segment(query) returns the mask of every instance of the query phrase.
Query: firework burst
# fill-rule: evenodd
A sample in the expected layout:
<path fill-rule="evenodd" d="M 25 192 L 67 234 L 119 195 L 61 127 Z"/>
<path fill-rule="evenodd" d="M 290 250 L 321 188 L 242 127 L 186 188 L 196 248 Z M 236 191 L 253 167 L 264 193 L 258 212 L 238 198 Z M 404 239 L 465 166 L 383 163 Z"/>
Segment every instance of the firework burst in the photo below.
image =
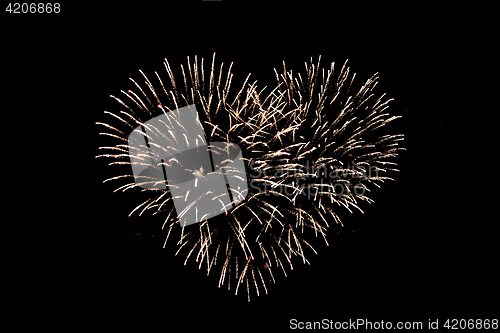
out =
<path fill-rule="evenodd" d="M 341 223 L 335 209 L 360 210 L 359 201 L 373 202 L 367 195 L 371 186 L 377 186 L 391 178 L 386 175 L 389 171 L 397 171 L 393 159 L 402 148 L 397 146 L 403 135 L 380 135 L 380 128 L 397 118 L 386 113 L 390 100 L 375 96 L 373 91 L 378 79 L 377 74 L 371 77 L 357 91 L 352 92 L 355 75 L 351 75 L 346 63 L 337 71 L 333 62 L 329 69 L 319 68 L 320 61 L 305 63 L 305 73 L 296 74 L 287 70 L 284 62 L 281 73 L 275 70 L 277 85 L 272 88 L 260 88 L 248 75 L 241 86 L 233 87 L 232 64 L 216 66 L 215 53 L 210 64 L 195 56 L 193 62 L 188 58 L 186 69 L 182 64 L 178 78 L 165 58 L 164 66 L 166 74 L 155 73 L 153 81 L 140 71 L 143 81 L 141 85 L 131 78 L 136 90 L 122 91 L 120 97 L 112 96 L 123 108 L 116 112 L 105 111 L 106 122 L 97 122 L 107 130 L 99 134 L 112 138 L 116 143 L 100 147 L 103 152 L 98 158 L 111 158 L 109 165 L 140 165 L 156 167 L 150 156 L 134 155 L 126 137 L 139 125 L 144 129 L 145 122 L 153 117 L 189 105 L 196 105 L 207 142 L 218 141 L 238 144 L 242 152 L 249 183 L 247 198 L 228 213 L 190 226 L 181 226 L 173 204 L 171 191 L 166 181 L 145 178 L 139 183 L 129 172 L 103 180 L 117 182 L 116 191 L 139 190 L 139 185 L 152 185 L 140 190 L 147 193 L 147 199 L 131 210 L 130 214 L 164 214 L 165 218 L 162 228 L 166 230 L 165 243 L 174 236 L 178 249 L 176 253 L 185 255 L 185 264 L 191 260 L 209 273 L 215 271 L 219 278 L 219 287 L 226 285 L 237 294 L 244 288 L 249 300 L 252 289 L 257 295 L 268 292 L 266 281 L 275 283 L 275 274 L 293 270 L 294 262 L 309 263 L 306 257 L 309 253 L 317 253 L 308 239 L 320 236 L 328 244 L 326 233 L 330 222 Z M 184 139 L 167 126 L 154 131 L 164 137 L 168 136 L 174 150 L 176 141 Z M 205 173 L 203 168 L 189 171 L 201 180 Z M 184 199 L 192 201 L 187 209 L 194 207 L 197 199 L 187 193 Z M 172 167 L 176 160 L 161 163 L 164 168 Z M 150 145 L 155 144 L 155 137 L 147 137 Z"/>

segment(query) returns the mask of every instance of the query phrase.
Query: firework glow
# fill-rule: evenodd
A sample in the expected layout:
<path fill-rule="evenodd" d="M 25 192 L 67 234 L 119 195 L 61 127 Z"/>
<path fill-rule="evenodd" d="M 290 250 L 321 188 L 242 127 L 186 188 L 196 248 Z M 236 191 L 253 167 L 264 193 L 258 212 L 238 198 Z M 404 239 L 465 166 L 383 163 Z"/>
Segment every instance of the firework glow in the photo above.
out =
<path fill-rule="evenodd" d="M 130 209 L 129 215 L 159 214 L 164 216 L 165 243 L 174 242 L 178 248 L 176 254 L 185 257 L 184 263 L 193 262 L 201 269 L 218 276 L 218 287 L 226 286 L 236 294 L 246 291 L 247 297 L 269 292 L 267 284 L 276 282 L 276 274 L 287 275 L 296 263 L 309 264 L 307 256 L 317 253 L 312 244 L 320 237 L 328 246 L 327 233 L 330 223 L 343 225 L 336 211 L 343 209 L 362 212 L 360 202 L 373 203 L 369 196 L 370 190 L 392 179 L 389 173 L 398 171 L 394 159 L 403 148 L 398 146 L 404 135 L 387 134 L 384 126 L 399 117 L 388 114 L 390 99 L 374 93 L 378 78 L 376 73 L 355 90 L 355 79 L 346 62 L 341 66 L 331 63 L 327 69 L 320 67 L 321 57 L 305 63 L 305 71 L 296 73 L 284 67 L 275 70 L 276 84 L 272 87 L 260 87 L 247 76 L 241 85 L 233 84 L 232 63 L 216 65 L 215 52 L 210 63 L 196 56 L 180 67 L 179 75 L 174 75 L 174 71 L 166 59 L 162 71 L 148 77 L 140 70 L 141 83 L 130 78 L 135 88 L 110 97 L 118 102 L 120 110 L 104 112 L 103 121 L 95 123 L 103 129 L 99 134 L 108 137 L 97 158 L 109 159 L 109 166 L 123 171 L 103 181 L 117 183 L 115 191 L 145 192 L 148 198 Z M 159 170 L 167 174 L 180 168 L 201 188 L 211 170 L 206 166 L 188 167 L 182 158 L 181 146 L 186 143 L 195 150 L 206 144 L 220 167 L 224 167 L 230 184 L 247 180 L 248 184 L 244 191 L 235 186 L 230 186 L 231 207 L 221 201 L 225 214 L 184 227 L 180 222 L 183 216 L 194 209 L 202 196 L 191 191 L 181 194 L 187 206 L 183 211 L 176 211 L 172 198 L 176 184 L 165 179 L 144 175 L 138 178 L 131 173 L 134 166 Z M 175 126 L 166 122 L 154 129 L 146 123 L 149 119 L 191 105 L 196 105 L 204 137 L 174 130 Z M 129 136 L 134 130 L 145 137 L 148 146 L 169 151 L 170 158 L 164 160 L 152 149 L 150 154 L 143 154 L 129 143 Z M 239 169 L 231 167 L 228 147 L 233 143 L 239 146 L 248 175 L 241 174 Z M 222 142 L 229 145 L 225 148 L 210 142 Z"/>

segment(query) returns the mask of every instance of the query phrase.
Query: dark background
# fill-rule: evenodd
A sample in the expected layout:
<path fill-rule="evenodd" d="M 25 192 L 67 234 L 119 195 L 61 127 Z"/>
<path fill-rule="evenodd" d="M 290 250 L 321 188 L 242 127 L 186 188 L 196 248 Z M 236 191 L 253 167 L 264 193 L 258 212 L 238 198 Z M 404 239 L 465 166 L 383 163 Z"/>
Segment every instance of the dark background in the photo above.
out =
<path fill-rule="evenodd" d="M 43 303 L 49 296 L 60 298 L 60 304 L 74 304 L 81 325 L 96 322 L 110 328 L 161 324 L 165 330 L 175 325 L 183 329 L 216 327 L 224 331 L 244 329 L 287 329 L 292 318 L 304 321 L 366 318 L 373 320 L 423 320 L 438 318 L 491 318 L 494 309 L 486 304 L 498 299 L 498 273 L 493 273 L 498 251 L 492 227 L 494 219 L 479 216 L 470 198 L 481 196 L 477 183 L 464 181 L 470 161 L 480 161 L 482 156 L 470 143 L 469 113 L 462 100 L 470 91 L 463 75 L 473 60 L 464 53 L 479 42 L 467 36 L 471 24 L 445 9 L 404 6 L 348 8 L 318 3 L 258 2 L 239 4 L 225 0 L 221 2 L 192 1 L 181 5 L 133 5 L 63 4 L 60 16 L 3 13 L 4 71 L 10 100 L 14 102 L 13 119 L 28 118 L 26 128 L 36 142 L 35 157 L 43 162 L 42 191 L 29 192 L 43 205 L 33 210 L 38 220 L 48 217 L 45 223 L 30 222 L 28 230 L 42 244 L 22 257 L 36 269 L 38 275 L 24 275 L 27 281 L 45 286 L 40 277 L 54 290 L 46 294 L 46 286 L 29 295 L 34 303 Z M 173 246 L 162 249 L 165 234 L 160 229 L 163 219 L 149 216 L 126 217 L 137 202 L 126 193 L 113 193 L 113 184 L 101 181 L 116 174 L 101 161 L 94 159 L 100 145 L 96 121 L 103 121 L 103 111 L 120 107 L 108 96 L 133 87 L 128 77 L 141 81 L 140 68 L 149 77 L 162 70 L 164 57 L 175 67 L 186 63 L 186 56 L 210 59 L 216 51 L 218 62 L 233 63 L 234 80 L 243 80 L 250 71 L 262 86 L 274 84 L 274 71 L 285 59 L 287 67 L 301 72 L 306 61 L 321 55 L 323 67 L 334 61 L 340 66 L 347 58 L 360 83 L 378 71 L 380 77 L 376 92 L 395 99 L 388 111 L 404 118 L 394 123 L 394 131 L 405 134 L 404 151 L 398 158 L 400 173 L 374 193 L 375 204 L 361 206 L 365 214 L 339 211 L 345 227 L 328 235 L 329 248 L 318 242 L 318 256 L 310 256 L 311 266 L 300 266 L 269 289 L 269 295 L 254 297 L 249 304 L 243 289 L 236 297 L 233 290 L 217 289 L 218 275 L 207 277 L 192 264 L 183 267 L 183 258 L 175 257 Z"/>

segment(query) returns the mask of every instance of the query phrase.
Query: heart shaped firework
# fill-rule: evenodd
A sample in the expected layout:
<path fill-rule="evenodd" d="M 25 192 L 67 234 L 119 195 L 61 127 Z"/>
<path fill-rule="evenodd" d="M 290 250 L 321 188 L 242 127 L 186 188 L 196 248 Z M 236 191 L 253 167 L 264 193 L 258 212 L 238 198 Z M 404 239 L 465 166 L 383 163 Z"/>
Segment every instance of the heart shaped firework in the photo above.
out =
<path fill-rule="evenodd" d="M 219 274 L 219 287 L 225 284 L 231 289 L 231 280 L 235 281 L 235 295 L 244 285 L 250 301 L 251 291 L 267 293 L 266 281 L 275 281 L 275 274 L 293 270 L 295 262 L 308 263 L 308 253 L 316 253 L 311 240 L 319 236 L 326 242 L 329 223 L 343 224 L 335 210 L 342 209 L 362 211 L 358 202 L 374 202 L 368 195 L 370 188 L 391 179 L 387 174 L 396 170 L 394 159 L 402 149 L 397 145 L 404 135 L 383 134 L 383 126 L 400 117 L 387 114 L 389 100 L 372 93 L 379 77 L 375 74 L 357 90 L 353 91 L 354 78 L 346 64 L 336 70 L 334 62 L 326 70 L 319 67 L 321 56 L 316 63 L 306 63 L 305 73 L 296 74 L 287 70 L 284 63 L 281 74 L 275 69 L 277 84 L 272 88 L 259 88 L 256 81 L 251 83 L 249 74 L 241 86 L 233 87 L 232 62 L 225 71 L 224 64 L 216 67 L 215 52 L 207 72 L 204 59 L 191 61 L 188 56 L 187 69 L 181 65 L 182 77 L 176 77 L 168 62 L 164 62 L 166 75 L 155 72 L 154 80 L 150 80 L 141 70 L 144 81 L 142 85 L 131 79 L 136 87 L 135 91 L 121 91 L 121 97 L 112 96 L 123 108 L 113 112 L 105 111 L 106 122 L 95 123 L 106 128 L 107 132 L 99 134 L 109 137 L 114 143 L 98 148 L 105 152 L 98 158 L 111 158 L 110 166 L 122 165 L 118 175 L 104 180 L 118 183 L 116 191 L 143 191 L 148 197 L 132 209 L 130 214 L 164 214 L 165 218 L 162 228 L 167 231 L 165 243 L 174 236 L 178 249 L 177 254 L 185 255 L 185 264 L 193 259 L 200 268 Z M 131 157 L 127 139 L 131 131 L 155 116 L 193 104 L 197 107 L 206 140 L 239 144 L 248 174 L 248 192 L 246 199 L 228 213 L 187 227 L 181 226 L 172 201 L 172 195 L 166 180 L 163 189 L 152 186 L 141 190 L 131 173 L 130 165 L 152 163 L 147 157 Z M 194 208 L 197 198 L 186 196 L 186 200 L 191 200 Z"/>

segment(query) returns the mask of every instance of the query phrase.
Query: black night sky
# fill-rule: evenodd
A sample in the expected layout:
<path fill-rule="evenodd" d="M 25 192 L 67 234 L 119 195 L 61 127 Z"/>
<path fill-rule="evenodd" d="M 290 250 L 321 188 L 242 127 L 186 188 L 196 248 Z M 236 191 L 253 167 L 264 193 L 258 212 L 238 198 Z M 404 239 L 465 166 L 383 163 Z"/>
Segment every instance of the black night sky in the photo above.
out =
<path fill-rule="evenodd" d="M 45 228 L 36 223 L 33 228 L 46 235 L 35 253 L 24 259 L 40 268 L 54 288 L 51 297 L 61 297 L 61 304 L 73 303 L 81 324 L 114 329 L 150 325 L 166 329 L 215 329 L 228 332 L 250 329 L 287 330 L 291 318 L 303 321 L 366 319 L 390 321 L 417 320 L 456 318 L 493 318 L 493 310 L 484 304 L 498 301 L 498 274 L 492 269 L 499 253 L 490 228 L 495 219 L 480 217 L 467 200 L 476 186 L 457 182 L 460 169 L 469 165 L 459 159 L 465 149 L 479 161 L 462 129 L 468 125 L 465 107 L 452 96 L 463 96 L 468 89 L 460 83 L 460 67 L 472 63 L 458 59 L 465 42 L 471 48 L 475 42 L 461 39 L 468 26 L 439 10 L 400 7 L 390 8 L 356 8 L 311 2 L 251 2 L 243 4 L 232 1 L 204 2 L 200 0 L 181 5 L 110 5 L 102 8 L 95 4 L 67 5 L 58 17 L 2 14 L 5 64 L 3 68 L 17 108 L 10 112 L 15 118 L 29 116 L 30 133 L 39 138 L 43 128 L 53 128 L 38 145 L 54 145 L 53 149 L 36 150 L 41 160 L 57 162 L 58 166 L 47 170 L 40 202 L 48 201 L 38 213 L 50 213 L 50 223 Z M 103 160 L 95 159 L 101 139 L 96 121 L 103 121 L 103 111 L 119 107 L 108 95 L 118 95 L 120 90 L 134 89 L 128 77 L 141 79 L 139 68 L 149 75 L 162 70 L 165 57 L 173 67 L 186 63 L 186 56 L 210 59 L 216 51 L 218 62 L 233 63 L 234 79 L 243 81 L 250 71 L 261 86 L 274 84 L 274 68 L 280 68 L 284 59 L 288 68 L 303 72 L 304 63 L 321 55 L 324 68 L 333 61 L 340 66 L 346 60 L 360 82 L 379 71 L 379 82 L 375 92 L 394 99 L 388 112 L 404 117 L 391 125 L 391 131 L 405 134 L 404 150 L 397 159 L 401 171 L 394 175 L 395 181 L 372 191 L 375 203 L 361 205 L 365 213 L 338 210 L 345 228 L 333 227 L 328 236 L 329 246 L 319 239 L 315 242 L 318 255 L 309 255 L 311 265 L 296 264 L 286 279 L 277 273 L 277 285 L 268 285 L 269 294 L 247 300 L 245 291 L 234 297 L 234 287 L 217 289 L 218 274 L 208 276 L 193 263 L 183 266 L 184 257 L 175 257 L 174 245 L 162 250 L 165 233 L 160 230 L 164 219 L 150 215 L 126 217 L 138 201 L 127 193 L 113 193 L 115 186 L 101 181 L 115 175 Z M 46 292 L 38 291 L 30 295 L 40 303 Z M 50 195 L 50 187 L 61 187 L 57 194 Z"/>

